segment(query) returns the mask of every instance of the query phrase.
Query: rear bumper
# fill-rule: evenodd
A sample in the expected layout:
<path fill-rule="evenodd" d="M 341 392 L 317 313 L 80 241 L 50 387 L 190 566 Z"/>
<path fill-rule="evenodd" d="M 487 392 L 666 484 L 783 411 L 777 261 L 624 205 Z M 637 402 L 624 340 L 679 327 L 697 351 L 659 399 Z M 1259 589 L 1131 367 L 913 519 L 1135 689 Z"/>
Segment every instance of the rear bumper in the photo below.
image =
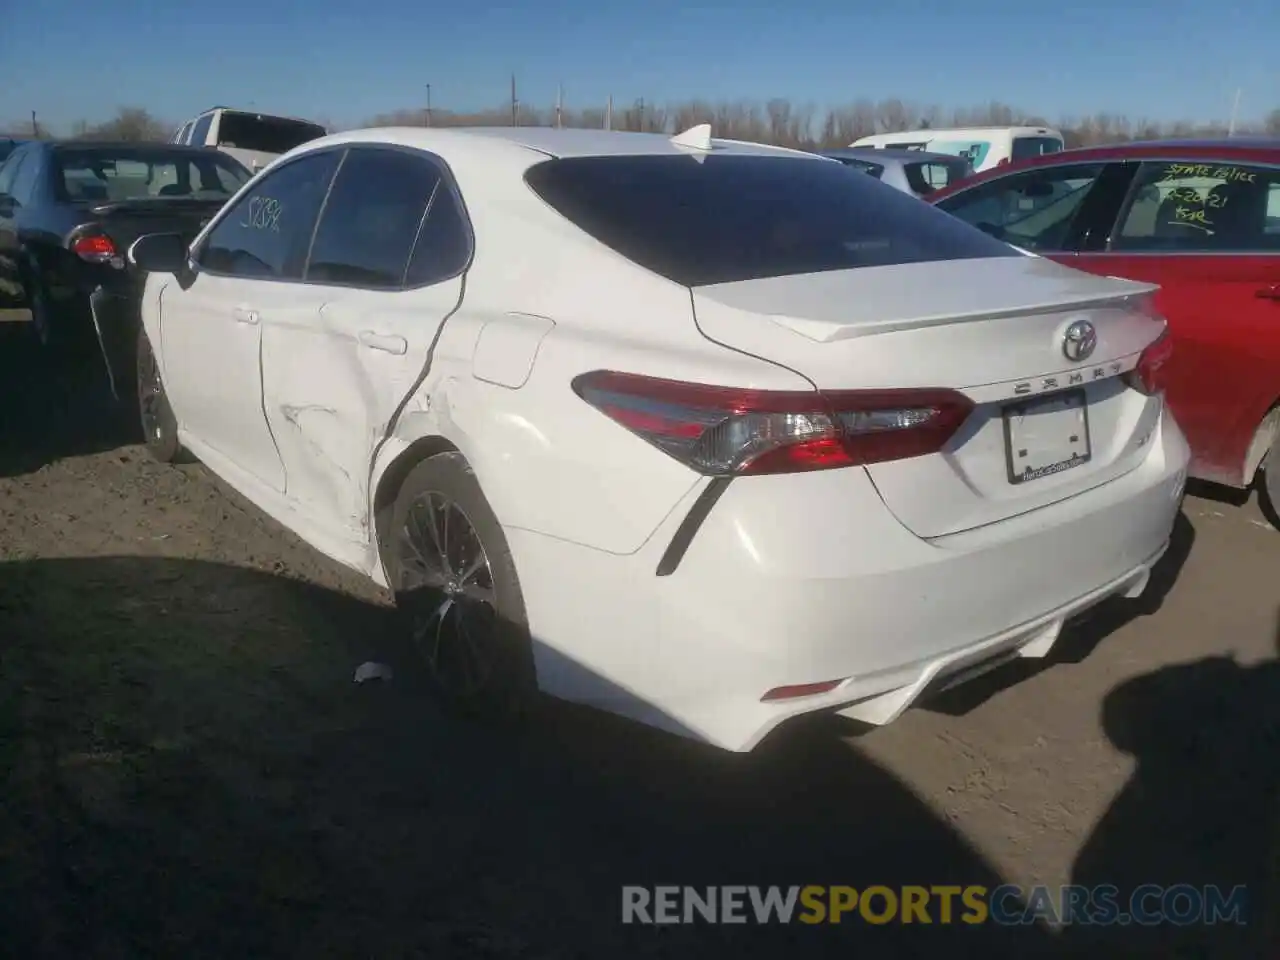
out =
<path fill-rule="evenodd" d="M 1052 648 L 1064 621 L 1114 594 L 1137 595 L 1167 545 L 1184 491 L 1188 451 L 1179 429 L 1166 414 L 1144 464 L 1119 479 L 1058 504 L 961 534 L 928 541 L 915 537 L 891 516 L 863 471 L 845 470 L 734 481 L 712 510 L 671 576 L 654 576 L 659 559 L 691 503 L 683 503 L 641 551 L 620 557 L 518 530 L 508 531 L 535 637 L 540 685 L 549 693 L 613 710 L 659 727 L 735 750 L 749 750 L 780 722 L 801 713 L 831 709 L 877 724 L 892 720 L 934 682 L 1006 653 L 1041 657 Z M 818 696 L 761 703 L 768 689 L 836 680 L 840 685 Z"/>

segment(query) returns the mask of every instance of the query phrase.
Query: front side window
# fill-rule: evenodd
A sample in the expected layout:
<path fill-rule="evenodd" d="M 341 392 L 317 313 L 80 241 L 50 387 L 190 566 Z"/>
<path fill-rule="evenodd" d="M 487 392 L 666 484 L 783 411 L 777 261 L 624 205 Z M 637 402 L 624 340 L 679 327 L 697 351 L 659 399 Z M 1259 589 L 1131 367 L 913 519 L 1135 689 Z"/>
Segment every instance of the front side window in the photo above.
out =
<path fill-rule="evenodd" d="M 1198 162 L 1145 162 L 1133 182 L 1129 207 L 1122 214 L 1110 248 L 1115 251 L 1166 252 L 1280 252 L 1280 168 Z"/>
<path fill-rule="evenodd" d="M 264 279 L 300 279 L 321 205 L 340 158 L 339 152 L 325 152 L 302 157 L 269 174 L 226 211 L 202 243 L 196 260 L 204 270 L 237 277 Z"/>
<path fill-rule="evenodd" d="M 677 283 L 692 286 L 872 266 L 1018 255 L 1016 251 L 905 193 L 886 189 L 868 177 L 852 176 L 841 165 L 791 156 L 719 155 L 706 156 L 665 155 L 566 158 L 542 161 L 526 172 L 526 183 L 547 203 L 579 228 L 634 262 Z"/>
<path fill-rule="evenodd" d="M 210 151 L 195 152 L 177 147 L 140 145 L 116 147 L 59 147 L 55 155 L 54 171 L 55 191 L 61 199 L 72 202 L 115 202 L 177 196 L 212 200 L 227 199 L 249 179 L 250 174 L 239 162 L 228 156 Z"/>
<path fill-rule="evenodd" d="M 1068 248 L 1072 228 L 1084 202 L 1104 169 L 1104 165 L 1100 163 L 1062 166 L 1028 171 L 998 178 L 945 198 L 936 204 L 939 208 L 997 238 L 1031 251 L 1061 251 Z"/>
<path fill-rule="evenodd" d="M 174 142 L 180 144 L 186 144 L 193 124 L 189 122 L 183 126 L 174 137 Z"/>
<path fill-rule="evenodd" d="M 427 207 L 442 181 L 440 169 L 427 157 L 402 151 L 352 148 L 335 179 L 315 235 L 305 277 L 309 282 L 360 286 L 377 289 L 400 289 Z"/>

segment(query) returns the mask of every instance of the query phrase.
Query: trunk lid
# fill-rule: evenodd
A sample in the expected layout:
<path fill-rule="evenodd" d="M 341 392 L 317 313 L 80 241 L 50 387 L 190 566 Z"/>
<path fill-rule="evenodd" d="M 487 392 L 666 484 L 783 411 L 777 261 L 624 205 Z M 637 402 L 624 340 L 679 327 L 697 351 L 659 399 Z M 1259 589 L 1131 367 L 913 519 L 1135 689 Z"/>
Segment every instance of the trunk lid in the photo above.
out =
<path fill-rule="evenodd" d="M 152 233 L 179 233 L 189 242 L 194 239 L 197 233 L 225 204 L 227 198 L 205 199 L 182 197 L 155 197 L 87 204 L 82 205 L 96 220 L 101 230 L 112 239 L 122 255 L 138 237 Z"/>
<path fill-rule="evenodd" d="M 977 404 L 971 417 L 941 453 L 870 465 L 866 468 L 889 509 L 917 536 L 934 539 L 1034 510 L 1112 480 L 1142 463 L 1163 402 L 1131 389 L 1122 377 L 1161 331 L 1162 323 L 1143 312 L 1136 301 L 1156 287 L 1082 273 L 1034 256 L 908 264 L 762 279 L 692 288 L 696 321 L 704 336 L 725 346 L 770 359 L 806 377 L 820 390 L 933 387 L 959 389 Z M 1096 348 L 1086 360 L 1072 361 L 1063 350 L 1066 330 L 1077 321 L 1088 321 L 1096 331 Z"/>

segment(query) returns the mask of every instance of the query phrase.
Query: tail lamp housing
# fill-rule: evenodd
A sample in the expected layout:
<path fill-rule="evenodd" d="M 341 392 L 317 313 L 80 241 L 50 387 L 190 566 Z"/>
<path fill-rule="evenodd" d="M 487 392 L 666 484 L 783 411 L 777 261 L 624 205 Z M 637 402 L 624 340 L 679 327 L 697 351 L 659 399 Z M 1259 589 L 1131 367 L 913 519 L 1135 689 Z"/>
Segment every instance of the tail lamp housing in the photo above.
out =
<path fill-rule="evenodd" d="M 710 476 L 783 474 L 870 464 L 936 453 L 952 438 L 973 410 L 973 402 L 961 393 L 946 389 L 916 389 L 849 391 L 774 391 L 724 387 L 601 370 L 579 375 L 572 383 L 573 390 L 585 401 L 633 433 L 699 473 Z"/>

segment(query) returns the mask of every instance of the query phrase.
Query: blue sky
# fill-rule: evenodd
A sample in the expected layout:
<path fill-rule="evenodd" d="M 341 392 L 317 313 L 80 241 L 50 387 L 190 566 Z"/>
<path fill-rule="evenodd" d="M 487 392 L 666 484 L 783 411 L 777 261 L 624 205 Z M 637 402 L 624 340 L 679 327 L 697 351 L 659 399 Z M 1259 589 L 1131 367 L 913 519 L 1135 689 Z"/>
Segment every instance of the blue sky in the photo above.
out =
<path fill-rule="evenodd" d="M 36 109 L 42 122 L 64 129 L 78 119 L 105 120 L 121 105 L 136 105 L 175 122 L 216 103 L 325 119 L 345 126 L 389 110 L 422 106 L 430 82 L 434 107 L 467 110 L 506 102 L 513 70 L 523 102 L 550 105 L 561 82 L 567 106 L 601 105 L 610 93 L 618 104 L 642 97 L 660 103 L 696 96 L 712 99 L 785 97 L 823 107 L 863 96 L 965 107 L 997 99 L 1051 118 L 1102 110 L 1159 120 L 1227 118 L 1236 88 L 1243 88 L 1240 116 L 1253 119 L 1280 105 L 1280 3 L 1275 0 L 1111 0 L 882 0 L 870 4 L 834 0 L 608 3 L 579 0 L 427 2 L 423 0 L 222 0 L 188 3 L 134 0 L 74 4 L 0 0 L 0 123 L 25 120 Z"/>

